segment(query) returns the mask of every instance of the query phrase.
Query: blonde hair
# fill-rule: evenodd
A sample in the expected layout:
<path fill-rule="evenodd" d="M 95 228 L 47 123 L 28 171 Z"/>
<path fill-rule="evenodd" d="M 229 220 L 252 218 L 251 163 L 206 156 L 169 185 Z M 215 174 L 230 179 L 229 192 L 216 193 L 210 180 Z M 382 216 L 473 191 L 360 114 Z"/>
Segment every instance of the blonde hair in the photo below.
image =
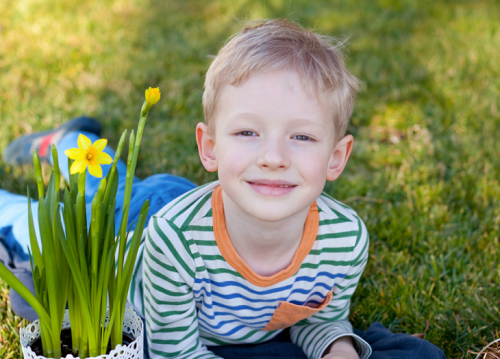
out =
<path fill-rule="evenodd" d="M 349 120 L 353 110 L 354 99 L 358 91 L 358 80 L 346 69 L 342 54 L 338 48 L 343 45 L 333 38 L 315 33 L 311 30 L 306 30 L 296 24 L 284 19 L 277 19 L 245 26 L 242 31 L 229 39 L 216 56 L 207 72 L 204 86 L 203 105 L 205 120 L 210 130 L 213 130 L 217 101 L 222 87 L 227 84 L 238 85 L 257 72 L 262 73 L 284 69 L 293 69 L 298 73 L 308 91 L 314 91 L 319 97 L 321 103 L 330 105 L 334 108 L 335 136 L 337 140 L 342 138 L 345 134 Z"/>

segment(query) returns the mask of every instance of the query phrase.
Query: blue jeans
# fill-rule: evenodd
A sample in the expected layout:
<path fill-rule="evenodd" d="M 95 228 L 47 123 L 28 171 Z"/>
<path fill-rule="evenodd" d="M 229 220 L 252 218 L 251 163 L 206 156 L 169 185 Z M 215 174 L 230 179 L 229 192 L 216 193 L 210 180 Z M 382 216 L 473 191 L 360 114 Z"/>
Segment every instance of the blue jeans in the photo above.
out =
<path fill-rule="evenodd" d="M 135 228 L 135 222 L 138 218 L 142 205 L 147 198 L 150 202 L 150 207 L 146 223 L 146 226 L 151 216 L 172 200 L 186 192 L 196 187 L 196 185 L 184 178 L 168 174 L 157 174 L 144 179 L 134 178 L 128 221 L 129 225 L 134 222 L 131 229 Z M 2 241 L 11 254 L 25 259 L 29 259 L 26 248 L 30 246 L 28 223 L 28 209 L 26 196 L 11 193 L 0 189 L 0 233 L 3 237 Z M 77 147 L 78 132 L 72 132 L 65 135 L 57 145 L 60 171 L 62 176 L 69 182 L 68 157 L 63 153 L 68 149 Z M 126 164 L 119 159 L 117 166 L 119 181 L 116 199 L 115 220 L 117 232 L 121 220 L 126 174 Z M 91 203 L 94 195 L 97 191 L 100 179 L 87 174 L 86 181 L 86 192 L 87 216 L 91 215 Z M 37 237 L 40 245 L 40 238 L 37 218 L 38 214 L 38 201 L 31 199 L 32 211 Z M 93 142 L 99 139 L 95 134 L 82 132 Z M 114 158 L 115 153 L 108 145 L 104 151 Z M 112 165 L 102 165 L 104 178 Z"/>

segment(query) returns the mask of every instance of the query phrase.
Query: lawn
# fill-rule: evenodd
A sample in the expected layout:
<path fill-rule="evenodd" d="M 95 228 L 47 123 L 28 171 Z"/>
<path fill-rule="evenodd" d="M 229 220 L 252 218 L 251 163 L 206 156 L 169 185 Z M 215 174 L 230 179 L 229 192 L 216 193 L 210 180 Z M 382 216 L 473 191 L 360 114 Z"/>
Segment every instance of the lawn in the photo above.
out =
<path fill-rule="evenodd" d="M 346 54 L 348 67 L 363 83 L 349 129 L 355 138 L 355 148 L 342 178 L 326 185 L 325 191 L 355 209 L 365 221 L 371 236 L 370 259 L 352 303 L 351 320 L 355 328 L 364 329 L 377 320 L 395 332 L 422 333 L 429 321 L 426 339 L 443 348 L 448 358 L 475 358 L 468 350 L 475 351 L 499 336 L 500 264 L 499 238 L 500 222 L 500 160 L 498 138 L 500 131 L 499 3 L 495 1 L 443 1 L 367 0 L 345 1 L 269 0 L 265 1 L 127 0 L 21 0 L 14 2 L 0 1 L 0 153 L 16 136 L 52 128 L 82 113 L 101 119 L 104 137 L 114 146 L 124 128 L 134 128 L 145 87 L 160 86 L 163 100 L 153 108 L 145 131 L 137 173 L 142 178 L 162 171 L 183 176 L 198 184 L 217 179 L 215 174 L 206 172 L 199 161 L 194 134 L 195 125 L 203 119 L 201 100 L 205 70 L 221 45 L 249 19 L 285 17 L 329 35 L 349 39 Z M 0 281 L 0 358 L 20 359 L 18 338 L 12 329 L 27 324 L 11 313 L 6 285 Z M 25 195 L 27 183 L 35 193 L 33 167 L 12 167 L 0 161 L 0 188 Z"/>

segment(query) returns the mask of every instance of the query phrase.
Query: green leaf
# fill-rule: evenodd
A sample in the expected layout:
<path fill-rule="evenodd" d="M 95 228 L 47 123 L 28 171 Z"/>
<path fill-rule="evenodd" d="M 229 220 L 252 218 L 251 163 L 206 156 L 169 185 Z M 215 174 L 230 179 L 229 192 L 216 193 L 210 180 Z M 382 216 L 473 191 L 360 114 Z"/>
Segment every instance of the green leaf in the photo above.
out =
<path fill-rule="evenodd" d="M 33 252 L 33 259 L 36 266 L 43 267 L 44 263 L 43 258 L 41 253 L 36 235 L 33 218 L 31 204 L 31 200 L 29 186 L 27 190 L 28 204 L 28 222 L 30 241 L 31 248 Z"/>
<path fill-rule="evenodd" d="M 0 277 L 22 297 L 26 300 L 31 307 L 36 311 L 39 316 L 40 320 L 46 323 L 50 323 L 50 318 L 48 314 L 45 310 L 42 305 L 24 285 L 20 280 L 16 278 L 4 264 L 0 261 Z"/>

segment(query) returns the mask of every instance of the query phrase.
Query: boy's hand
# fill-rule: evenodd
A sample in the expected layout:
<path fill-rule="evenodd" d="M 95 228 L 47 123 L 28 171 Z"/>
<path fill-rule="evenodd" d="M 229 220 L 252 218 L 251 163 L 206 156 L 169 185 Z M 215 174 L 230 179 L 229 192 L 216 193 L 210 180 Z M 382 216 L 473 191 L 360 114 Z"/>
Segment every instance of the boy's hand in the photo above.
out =
<path fill-rule="evenodd" d="M 329 354 L 323 357 L 322 359 L 359 359 L 359 356 L 353 356 L 347 353 L 332 353 L 334 354 Z"/>
<path fill-rule="evenodd" d="M 322 359 L 360 359 L 353 345 L 351 337 L 347 336 L 343 337 L 339 338 L 332 343 L 325 351 L 323 355 Z"/>

